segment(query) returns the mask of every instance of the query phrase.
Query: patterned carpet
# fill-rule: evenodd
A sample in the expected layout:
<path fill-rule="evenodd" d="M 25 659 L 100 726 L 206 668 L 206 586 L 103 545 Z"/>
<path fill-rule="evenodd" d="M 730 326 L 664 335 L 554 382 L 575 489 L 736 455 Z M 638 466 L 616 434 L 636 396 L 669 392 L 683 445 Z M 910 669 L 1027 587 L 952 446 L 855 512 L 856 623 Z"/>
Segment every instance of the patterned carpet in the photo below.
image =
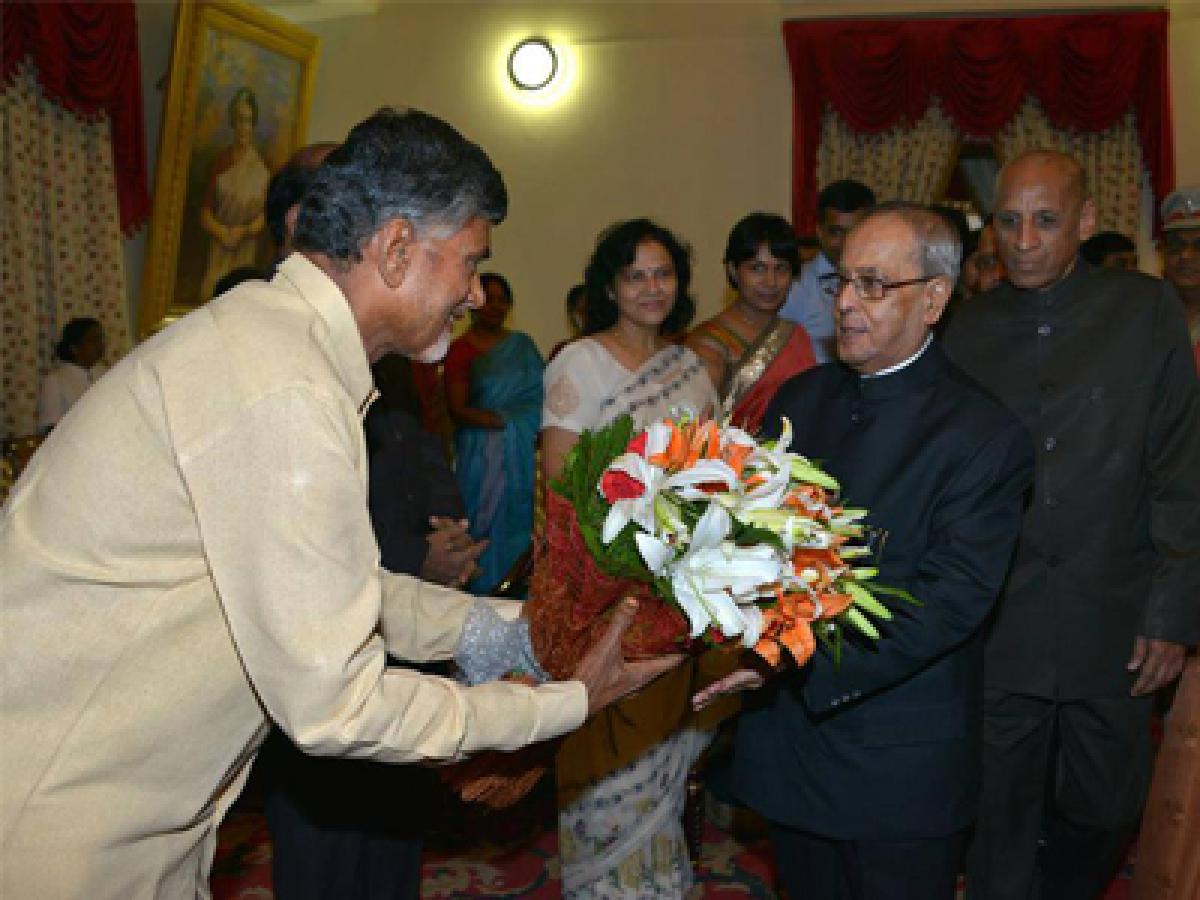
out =
<path fill-rule="evenodd" d="M 557 858 L 557 834 L 544 823 L 503 820 L 493 821 L 489 839 L 473 838 L 465 848 L 461 833 L 454 838 L 431 841 L 426 851 L 423 870 L 422 899 L 429 900 L 486 897 L 501 900 L 556 900 L 560 897 Z M 272 900 L 271 885 L 271 846 L 259 798 L 251 791 L 237 803 L 220 830 L 211 883 L 214 900 Z M 697 879 L 707 900 L 759 898 L 770 900 L 777 897 L 774 863 L 769 843 L 763 838 L 741 842 L 709 822 L 706 828 Z M 1131 864 L 1109 889 L 1103 900 L 1128 900 Z M 477 832 L 488 823 L 475 823 L 468 831 Z M 507 837 L 497 840 L 496 831 L 506 831 Z"/>
<path fill-rule="evenodd" d="M 464 849 L 461 839 L 429 842 L 423 868 L 422 899 L 451 900 L 458 898 L 485 897 L 501 900 L 549 900 L 560 897 L 557 856 L 557 835 L 553 828 L 536 827 L 532 841 L 529 829 L 501 821 L 492 831 L 507 830 L 510 836 L 502 840 L 477 839 Z M 211 883 L 214 900 L 269 900 L 274 896 L 271 887 L 271 846 L 259 799 L 251 792 L 237 803 L 220 830 Z M 759 839 L 745 846 L 709 822 L 697 875 L 705 898 L 724 900 L 731 898 L 775 898 L 773 861 L 767 841 Z"/>

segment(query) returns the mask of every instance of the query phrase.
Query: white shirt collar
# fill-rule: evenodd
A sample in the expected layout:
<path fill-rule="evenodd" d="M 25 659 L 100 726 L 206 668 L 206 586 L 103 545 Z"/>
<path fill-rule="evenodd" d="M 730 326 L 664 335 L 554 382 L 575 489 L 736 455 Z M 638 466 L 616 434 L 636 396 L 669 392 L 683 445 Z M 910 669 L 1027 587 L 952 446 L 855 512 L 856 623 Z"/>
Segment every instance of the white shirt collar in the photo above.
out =
<path fill-rule="evenodd" d="M 860 376 L 865 379 L 870 379 L 877 378 L 895 373 L 907 367 L 917 360 L 926 350 L 932 342 L 933 336 L 932 332 L 927 335 L 924 342 L 916 352 L 908 358 L 897 364 L 874 373 L 864 375 Z"/>

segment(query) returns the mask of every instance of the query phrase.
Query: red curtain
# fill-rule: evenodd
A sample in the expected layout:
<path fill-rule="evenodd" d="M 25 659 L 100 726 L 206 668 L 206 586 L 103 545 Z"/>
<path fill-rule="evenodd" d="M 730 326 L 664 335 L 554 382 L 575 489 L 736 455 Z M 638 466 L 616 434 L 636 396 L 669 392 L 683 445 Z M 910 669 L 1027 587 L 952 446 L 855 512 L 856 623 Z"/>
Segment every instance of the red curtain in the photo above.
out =
<path fill-rule="evenodd" d="M 1021 18 L 960 18 L 913 20 L 825 20 L 784 22 L 783 31 L 794 83 L 793 216 L 798 231 L 811 234 L 815 230 L 817 189 L 815 175 L 821 120 L 827 102 L 854 130 L 871 133 L 919 120 L 936 95 L 946 113 L 966 135 L 988 139 L 1014 116 L 1028 94 L 1037 97 L 1055 127 L 1100 132 L 1114 125 L 1131 105 L 1136 108 L 1142 149 L 1156 197 L 1163 198 L 1174 185 L 1174 163 L 1169 82 L 1166 10 L 1116 14 L 1055 15 Z"/>
<path fill-rule="evenodd" d="M 104 113 L 110 121 L 122 230 L 129 235 L 149 217 L 150 203 L 147 188 L 147 168 L 136 17 L 133 0 L 106 0 L 102 2 L 40 2 L 33 0 L 4 0 L 2 7 L 2 44 L 0 48 L 0 81 L 7 83 L 24 61 L 30 58 L 37 71 L 38 81 L 49 98 L 85 118 Z"/>

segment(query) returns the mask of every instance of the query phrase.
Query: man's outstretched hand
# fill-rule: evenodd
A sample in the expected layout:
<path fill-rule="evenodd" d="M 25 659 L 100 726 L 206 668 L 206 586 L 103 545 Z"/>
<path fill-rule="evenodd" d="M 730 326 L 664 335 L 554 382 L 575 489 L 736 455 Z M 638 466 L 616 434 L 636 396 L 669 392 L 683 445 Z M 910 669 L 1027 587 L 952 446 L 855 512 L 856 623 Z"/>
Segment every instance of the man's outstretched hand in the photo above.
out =
<path fill-rule="evenodd" d="M 634 598 L 625 598 L 619 605 L 606 632 L 581 661 L 572 676 L 583 683 L 587 690 L 589 715 L 630 694 L 639 690 L 659 676 L 680 664 L 686 657 L 682 654 L 672 654 L 648 660 L 626 661 L 622 653 L 622 637 L 635 618 L 638 604 Z"/>
<path fill-rule="evenodd" d="M 733 672 L 711 683 L 692 696 L 692 710 L 699 711 L 723 696 L 747 690 L 755 690 L 763 686 L 770 677 L 777 673 L 761 657 L 754 653 L 750 652 L 742 655 L 741 666 Z"/>

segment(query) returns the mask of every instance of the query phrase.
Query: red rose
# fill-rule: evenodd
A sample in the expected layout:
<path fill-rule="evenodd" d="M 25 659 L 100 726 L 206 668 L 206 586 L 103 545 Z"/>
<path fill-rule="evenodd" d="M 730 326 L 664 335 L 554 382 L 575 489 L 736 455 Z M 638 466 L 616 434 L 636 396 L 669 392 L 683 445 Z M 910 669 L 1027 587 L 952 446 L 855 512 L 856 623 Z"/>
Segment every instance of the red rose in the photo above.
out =
<path fill-rule="evenodd" d="M 634 499 L 642 496 L 646 490 L 645 485 L 623 471 L 611 470 L 605 472 L 601 479 L 600 486 L 601 495 L 610 503 L 623 499 Z"/>
<path fill-rule="evenodd" d="M 647 442 L 647 433 L 643 431 L 635 437 L 631 439 L 626 448 L 626 453 L 634 453 L 640 456 L 645 457 L 646 446 Z"/>

